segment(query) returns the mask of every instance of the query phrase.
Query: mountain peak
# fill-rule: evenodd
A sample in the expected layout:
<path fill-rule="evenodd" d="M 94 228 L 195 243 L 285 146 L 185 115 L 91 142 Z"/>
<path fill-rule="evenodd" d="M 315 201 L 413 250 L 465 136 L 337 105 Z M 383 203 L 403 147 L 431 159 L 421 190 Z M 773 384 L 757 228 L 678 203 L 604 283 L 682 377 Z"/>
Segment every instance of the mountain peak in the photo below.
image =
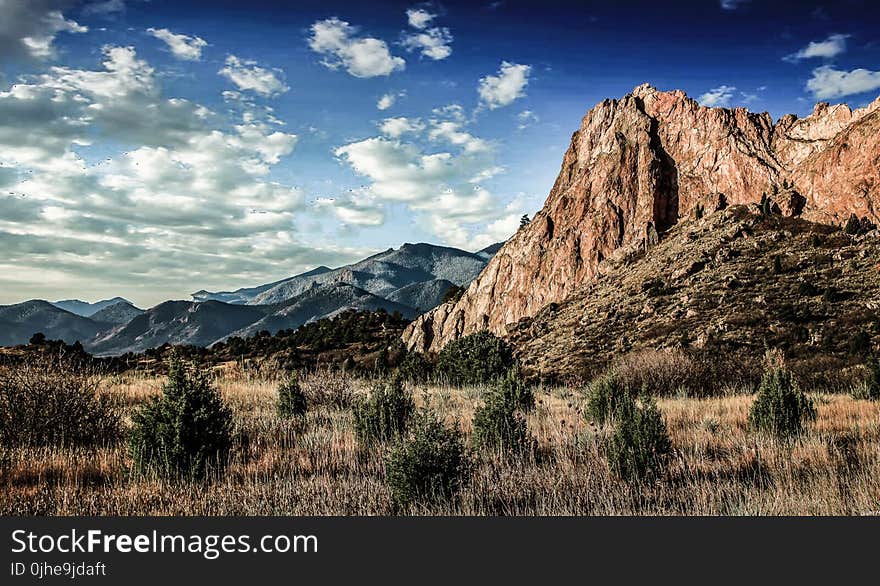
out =
<path fill-rule="evenodd" d="M 562 168 L 542 210 L 504 245 L 455 305 L 446 304 L 418 318 L 403 334 L 410 349 L 437 351 L 456 337 L 484 329 L 504 336 L 510 325 L 564 299 L 597 277 L 600 263 L 622 247 L 645 242 L 655 242 L 681 219 L 729 205 L 756 203 L 763 193 L 789 197 L 793 200 L 775 202 L 779 208 L 828 224 L 845 222 L 853 212 L 880 223 L 880 184 L 876 180 L 880 155 L 880 116 L 853 113 L 845 106 L 818 107 L 808 118 L 785 117 L 776 125 L 768 114 L 752 114 L 742 109 L 703 107 L 680 91 L 662 92 L 645 83 L 632 91 L 637 99 L 605 100 L 586 113 L 562 161 Z"/>

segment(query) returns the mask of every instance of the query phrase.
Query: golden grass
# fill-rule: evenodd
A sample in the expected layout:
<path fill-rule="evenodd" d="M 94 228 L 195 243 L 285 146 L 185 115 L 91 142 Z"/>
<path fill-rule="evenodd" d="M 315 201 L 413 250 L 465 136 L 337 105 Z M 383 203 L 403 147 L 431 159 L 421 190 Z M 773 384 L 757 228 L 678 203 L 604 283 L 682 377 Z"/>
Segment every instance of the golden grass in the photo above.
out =
<path fill-rule="evenodd" d="M 518 461 L 478 454 L 471 481 L 455 501 L 427 509 L 414 508 L 403 513 L 482 515 L 731 515 L 794 515 L 863 514 L 880 511 L 880 405 L 842 395 L 815 395 L 819 416 L 802 438 L 789 443 L 755 435 L 746 425 L 752 397 L 745 395 L 705 399 L 666 398 L 659 401 L 675 450 L 664 477 L 644 486 L 630 486 L 611 475 L 600 450 L 603 431 L 590 426 L 579 413 L 583 397 L 573 388 L 540 389 L 528 426 L 540 445 L 537 456 Z M 276 379 L 227 377 L 218 379 L 219 388 L 234 411 L 237 430 L 230 464 L 224 475 L 206 483 L 180 483 L 133 476 L 125 444 L 93 449 L 0 449 L 0 515 L 379 515 L 395 513 L 385 481 L 381 454 L 361 452 L 354 437 L 350 411 L 325 396 L 301 424 L 277 418 L 274 407 Z M 480 403 L 481 389 L 415 385 L 412 389 L 418 403 L 427 403 L 469 435 L 474 407 Z M 125 376 L 106 381 L 127 412 L 162 388 L 162 379 Z M 318 373 L 303 383 L 312 391 L 363 393 L 370 383 Z"/>

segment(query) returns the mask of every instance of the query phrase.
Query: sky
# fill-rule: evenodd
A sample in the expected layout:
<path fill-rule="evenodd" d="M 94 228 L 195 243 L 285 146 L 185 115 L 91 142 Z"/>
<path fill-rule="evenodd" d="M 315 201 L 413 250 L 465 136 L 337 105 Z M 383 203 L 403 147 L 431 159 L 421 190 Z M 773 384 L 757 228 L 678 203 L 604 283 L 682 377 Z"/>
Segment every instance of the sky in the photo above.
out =
<path fill-rule="evenodd" d="M 406 242 L 428 242 L 475 251 L 512 235 L 522 215 L 539 211 L 558 173 L 563 154 L 584 113 L 604 98 L 619 98 L 646 81 L 662 90 L 681 89 L 707 106 L 744 107 L 760 113 L 808 115 L 817 101 L 864 106 L 880 93 L 880 30 L 874 1 L 703 0 L 688 2 L 533 1 L 387 2 L 224 0 L 0 0 L 0 305 L 36 298 L 94 300 L 122 295 L 144 308 L 203 289 L 226 290 L 277 280 L 322 265 L 339 266 Z"/>

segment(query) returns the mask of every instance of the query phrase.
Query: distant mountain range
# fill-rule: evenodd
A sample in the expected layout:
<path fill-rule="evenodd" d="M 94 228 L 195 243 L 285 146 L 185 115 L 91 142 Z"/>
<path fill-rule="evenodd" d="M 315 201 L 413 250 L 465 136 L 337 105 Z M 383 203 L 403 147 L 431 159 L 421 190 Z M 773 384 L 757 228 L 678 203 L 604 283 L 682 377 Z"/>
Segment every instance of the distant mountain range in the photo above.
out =
<path fill-rule="evenodd" d="M 167 343 L 206 346 L 232 336 L 248 337 L 265 330 L 273 333 L 285 329 L 295 329 L 306 323 L 348 310 L 383 310 L 412 318 L 437 306 L 452 287 L 468 285 L 502 245 L 498 244 L 474 253 L 452 248 L 420 243 L 387 250 L 355 263 L 334 269 L 323 266 L 279 281 L 233 291 L 211 292 L 203 290 L 192 294 L 192 301 L 167 301 L 143 311 L 121 297 L 91 303 L 75 300 L 49 302 L 36 300 L 0 307 L 0 345 L 25 344 L 35 332 L 42 332 L 50 339 L 61 339 L 68 343 L 79 341 L 90 351 L 99 355 L 116 355 L 128 352 L 138 352 Z"/>
<path fill-rule="evenodd" d="M 54 306 L 80 316 L 85 317 L 91 317 L 98 312 L 115 305 L 122 303 L 134 307 L 129 301 L 121 297 L 114 297 L 114 298 L 91 303 L 86 302 L 76 299 L 51 302 Z"/>

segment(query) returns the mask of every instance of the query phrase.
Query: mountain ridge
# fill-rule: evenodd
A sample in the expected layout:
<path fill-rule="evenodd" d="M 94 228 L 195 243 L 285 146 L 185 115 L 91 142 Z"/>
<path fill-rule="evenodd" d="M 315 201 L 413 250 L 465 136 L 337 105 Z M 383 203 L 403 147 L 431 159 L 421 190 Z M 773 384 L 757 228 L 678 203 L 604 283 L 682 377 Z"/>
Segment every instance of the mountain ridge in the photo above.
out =
<path fill-rule="evenodd" d="M 664 92 L 644 83 L 619 100 L 606 99 L 586 113 L 565 154 L 558 177 L 544 205 L 531 222 L 510 238 L 457 302 L 444 304 L 421 316 L 405 330 L 404 341 L 410 350 L 436 352 L 452 339 L 484 329 L 505 336 L 508 326 L 535 314 L 549 304 L 560 302 L 596 277 L 601 262 L 621 247 L 640 242 L 652 243 L 683 218 L 734 204 L 755 203 L 767 192 L 774 206 L 787 214 L 825 223 L 843 223 L 852 214 L 877 222 L 880 207 L 880 98 L 859 110 L 820 103 L 806 119 L 787 115 L 775 123 L 769 113 L 757 114 L 741 109 L 703 107 L 680 90 Z"/>

